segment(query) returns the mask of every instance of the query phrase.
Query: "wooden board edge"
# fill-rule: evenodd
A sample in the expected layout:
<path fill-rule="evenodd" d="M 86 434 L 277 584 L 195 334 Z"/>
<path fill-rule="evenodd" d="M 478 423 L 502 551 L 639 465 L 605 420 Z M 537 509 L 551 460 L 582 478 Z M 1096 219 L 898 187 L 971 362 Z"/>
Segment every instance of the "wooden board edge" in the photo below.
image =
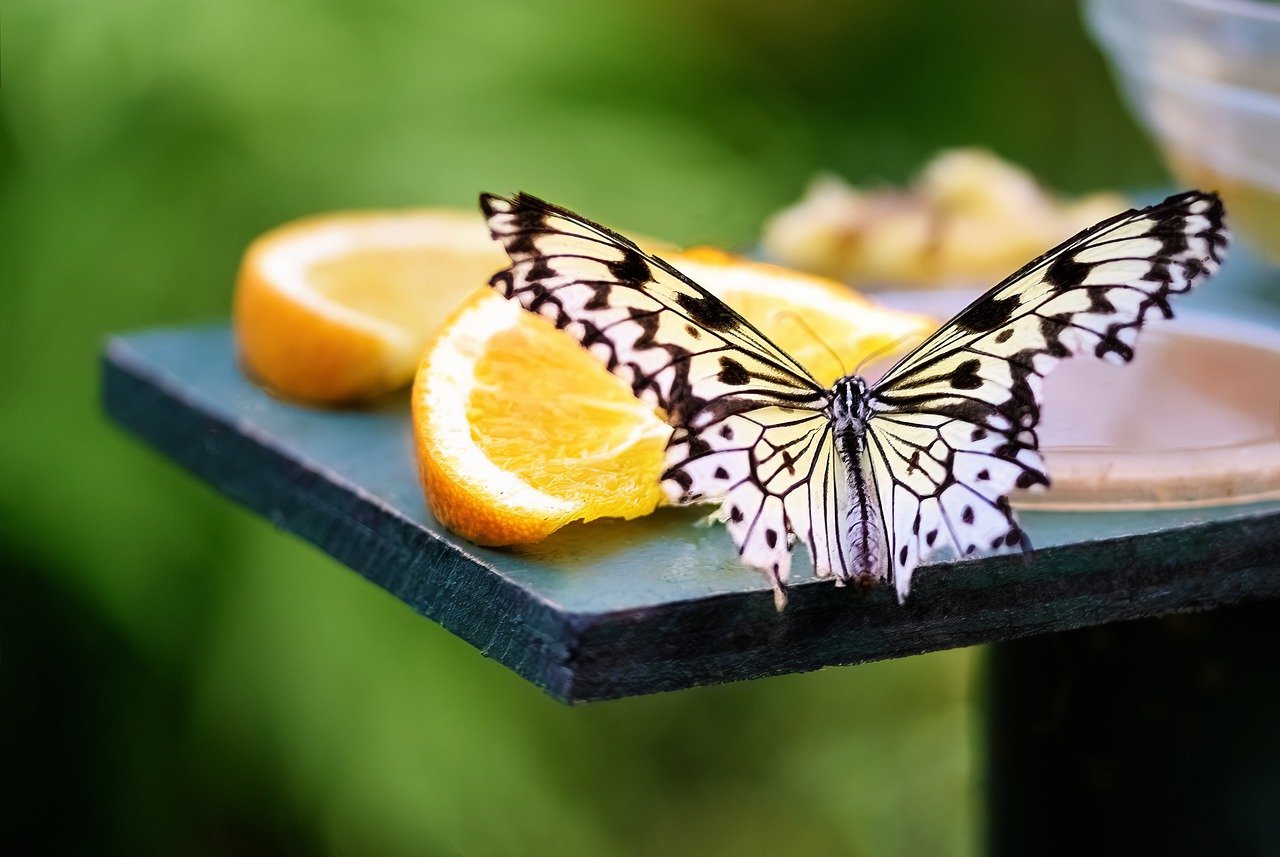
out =
<path fill-rule="evenodd" d="M 876 661 L 1124 621 L 1206 610 L 1237 603 L 1280 598 L 1280 510 L 1236 519 L 1216 520 L 1142 537 L 1121 537 L 1087 545 L 1071 545 L 1049 550 L 1028 569 L 1015 557 L 990 558 L 967 568 L 940 564 L 923 575 L 907 604 L 899 606 L 885 587 L 865 592 L 814 581 L 794 588 L 786 613 L 776 614 L 768 593 L 716 597 L 674 605 L 665 611 L 626 611 L 596 617 L 584 626 L 574 655 L 571 700 L 585 702 Z M 646 664 L 642 675 L 634 670 L 636 663 Z"/>
<path fill-rule="evenodd" d="M 570 702 L 572 653 L 584 618 L 541 601 L 449 543 L 359 491 L 335 481 L 332 473 L 325 473 L 186 394 L 181 386 L 136 357 L 126 337 L 114 337 L 107 342 L 100 359 L 102 407 L 111 420 L 230 498 L 316 546 L 410 606 L 562 702 Z"/>

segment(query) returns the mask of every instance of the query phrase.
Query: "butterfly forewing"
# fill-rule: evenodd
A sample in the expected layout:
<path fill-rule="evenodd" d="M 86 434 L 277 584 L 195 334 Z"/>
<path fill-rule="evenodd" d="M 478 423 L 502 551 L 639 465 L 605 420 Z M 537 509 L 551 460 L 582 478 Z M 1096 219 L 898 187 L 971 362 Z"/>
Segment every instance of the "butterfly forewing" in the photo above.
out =
<path fill-rule="evenodd" d="M 1118 362 L 1132 359 L 1132 339 L 1153 309 L 1170 318 L 1169 297 L 1189 291 L 1220 265 L 1227 240 L 1222 206 L 1216 195 L 1188 191 L 1147 209 L 1125 212 L 1087 229 L 1035 260 L 986 293 L 885 374 L 877 386 L 882 390 L 960 348 L 1048 370 L 1054 360 L 1090 349 L 1098 356 Z"/>
<path fill-rule="evenodd" d="M 639 396 L 667 410 L 679 409 L 684 423 L 705 401 L 720 393 L 745 393 L 801 401 L 823 392 L 803 368 L 725 304 L 657 258 L 643 252 L 633 242 L 575 214 L 523 193 L 511 200 L 485 194 L 481 201 L 493 236 L 502 242 L 514 264 L 494 277 L 490 284 L 532 311 L 547 317 L 571 334 L 629 384 Z"/>
<path fill-rule="evenodd" d="M 1213 195 L 1190 191 L 1143 210 L 1126 212 L 1088 229 L 1034 261 L 977 300 L 896 365 L 870 391 L 873 418 L 867 424 L 867 455 L 878 486 L 890 547 L 888 573 L 905 596 L 916 564 L 946 546 L 960 555 L 1025 548 L 1027 543 L 1011 512 L 1006 495 L 1013 489 L 1049 485 L 1036 431 L 1041 416 L 1041 380 L 1061 359 L 1087 352 L 1117 363 L 1132 359 L 1135 336 L 1153 312 L 1171 318 L 1170 297 L 1187 292 L 1219 266 L 1227 242 L 1220 201 Z"/>

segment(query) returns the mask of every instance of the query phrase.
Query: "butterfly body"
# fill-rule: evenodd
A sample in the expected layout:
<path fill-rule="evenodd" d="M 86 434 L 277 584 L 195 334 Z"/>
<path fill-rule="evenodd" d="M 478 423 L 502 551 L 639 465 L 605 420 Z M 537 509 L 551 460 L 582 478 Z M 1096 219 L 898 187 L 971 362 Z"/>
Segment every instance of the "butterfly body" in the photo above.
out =
<path fill-rule="evenodd" d="M 866 454 L 868 422 L 872 414 L 867 382 L 858 375 L 848 375 L 837 380 L 831 390 L 831 416 L 836 454 L 844 467 L 848 489 L 849 501 L 844 513 L 843 525 L 847 533 L 850 554 L 847 565 L 833 570 L 839 584 L 850 582 L 868 583 L 884 578 L 887 565 L 881 533 L 883 525 Z"/>
<path fill-rule="evenodd" d="M 1050 481 L 1039 449 L 1042 379 L 1062 359 L 1085 353 L 1120 364 L 1132 360 L 1135 337 L 1152 315 L 1171 317 L 1170 299 L 1189 291 L 1217 268 L 1228 240 L 1217 195 L 1193 191 L 1100 222 L 1032 261 L 986 293 L 900 360 L 873 384 L 851 374 L 826 387 L 744 318 L 671 265 L 597 223 L 523 193 L 511 199 L 485 195 L 480 200 L 494 238 L 502 242 L 513 264 L 493 277 L 490 285 L 572 335 L 642 399 L 662 410 L 673 429 L 661 481 L 672 504 L 714 502 L 744 562 L 769 577 L 781 608 L 794 543 L 803 543 L 816 575 L 844 582 L 887 581 L 905 599 L 916 566 L 943 550 L 959 557 L 1030 549 L 1008 501 L 1011 490 L 1046 488 Z"/>

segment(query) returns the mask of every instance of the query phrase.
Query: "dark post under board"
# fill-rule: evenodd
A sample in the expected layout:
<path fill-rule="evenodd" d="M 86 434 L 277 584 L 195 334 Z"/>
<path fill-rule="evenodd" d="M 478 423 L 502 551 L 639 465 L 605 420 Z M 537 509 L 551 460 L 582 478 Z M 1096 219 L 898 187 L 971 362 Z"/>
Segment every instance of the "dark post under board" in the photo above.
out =
<path fill-rule="evenodd" d="M 995 644 L 988 653 L 987 695 L 989 852 L 993 855 L 1171 855 L 1280 854 L 1280 604 L 1266 603 L 1224 608 L 1210 613 L 1128 622 Z"/>

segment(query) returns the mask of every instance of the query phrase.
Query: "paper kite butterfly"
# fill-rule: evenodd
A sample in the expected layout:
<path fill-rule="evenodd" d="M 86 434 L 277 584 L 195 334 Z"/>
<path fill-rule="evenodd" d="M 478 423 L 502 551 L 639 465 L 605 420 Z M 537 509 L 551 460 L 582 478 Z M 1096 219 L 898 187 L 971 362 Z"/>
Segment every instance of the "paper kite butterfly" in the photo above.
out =
<path fill-rule="evenodd" d="M 781 609 L 794 542 L 805 544 L 818 577 L 835 576 L 837 583 L 889 581 L 905 599 L 917 564 L 946 548 L 961 556 L 1031 548 L 1009 505 L 1010 490 L 1050 485 L 1038 444 L 1042 379 L 1061 359 L 1087 352 L 1120 364 L 1132 360 L 1135 336 L 1151 316 L 1173 317 L 1169 298 L 1187 292 L 1217 269 L 1228 241 L 1218 196 L 1193 190 L 1105 220 L 1043 254 L 983 295 L 902 359 L 874 384 L 849 374 L 827 389 L 744 318 L 666 262 L 603 226 L 529 195 L 480 197 L 492 233 L 513 260 L 489 284 L 573 336 L 644 400 L 663 410 L 674 431 L 665 452 L 664 490 L 675 504 L 716 502 L 744 563 L 767 574 Z"/>

